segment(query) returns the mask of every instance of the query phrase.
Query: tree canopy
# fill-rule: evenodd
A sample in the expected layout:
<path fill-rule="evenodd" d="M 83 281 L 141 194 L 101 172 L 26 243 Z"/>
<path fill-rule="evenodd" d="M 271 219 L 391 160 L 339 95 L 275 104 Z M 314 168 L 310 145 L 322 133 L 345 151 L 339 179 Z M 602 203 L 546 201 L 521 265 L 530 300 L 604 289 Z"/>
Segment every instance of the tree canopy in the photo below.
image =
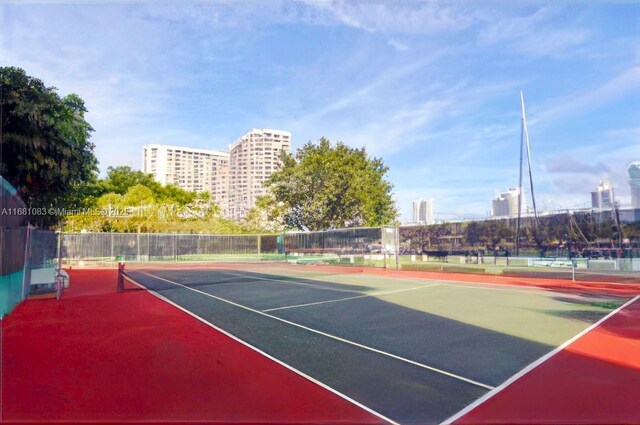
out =
<path fill-rule="evenodd" d="M 153 179 L 153 175 L 134 170 L 128 166 L 118 166 L 116 167 L 108 167 L 107 172 L 107 177 L 99 182 L 99 190 L 101 194 L 110 193 L 114 193 L 124 195 L 133 187 L 138 185 L 147 188 L 151 193 L 154 201 L 160 203 L 175 203 L 182 205 L 192 203 L 197 197 L 196 193 L 187 191 L 176 186 L 170 185 L 163 185 Z"/>
<path fill-rule="evenodd" d="M 160 232 L 201 233 L 257 233 L 265 231 L 259 222 L 238 223 L 222 217 L 220 208 L 212 199 L 209 193 L 193 193 L 171 185 L 163 185 L 155 181 L 152 176 L 125 166 L 109 167 L 106 178 L 83 185 L 84 193 L 91 193 L 78 208 L 90 207 L 91 215 L 80 211 L 66 217 L 65 230 L 70 231 Z"/>
<path fill-rule="evenodd" d="M 285 226 L 305 230 L 321 230 L 335 228 L 362 226 L 379 226 L 392 223 L 397 214 L 391 194 L 392 186 L 386 179 L 387 168 L 379 158 L 370 158 L 364 149 L 352 149 L 340 141 L 333 145 L 327 138 L 321 138 L 317 144 L 309 142 L 292 155 L 284 153 L 281 158 L 283 165 L 281 169 L 273 173 L 266 183 L 270 190 L 274 201 L 269 212 Z"/>
<path fill-rule="evenodd" d="M 64 207 L 68 206 L 72 194 L 78 186 L 97 179 L 97 160 L 93 152 L 94 146 L 89 140 L 93 129 L 83 116 L 87 111 L 83 100 L 77 94 L 70 94 L 62 98 L 58 95 L 56 87 L 47 87 L 41 80 L 27 75 L 23 69 L 12 67 L 0 67 L 0 173 L 19 191 L 20 195 L 28 206 L 37 208 Z M 48 216 L 40 216 L 41 224 L 51 224 L 56 221 L 56 217 Z"/>

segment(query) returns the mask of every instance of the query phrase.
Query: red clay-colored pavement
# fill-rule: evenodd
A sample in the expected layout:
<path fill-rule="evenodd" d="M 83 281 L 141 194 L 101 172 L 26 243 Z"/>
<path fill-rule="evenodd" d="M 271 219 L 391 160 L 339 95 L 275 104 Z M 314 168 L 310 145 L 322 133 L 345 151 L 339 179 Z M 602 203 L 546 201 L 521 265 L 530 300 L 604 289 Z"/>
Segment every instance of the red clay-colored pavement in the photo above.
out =
<path fill-rule="evenodd" d="M 513 285 L 527 287 L 534 287 L 551 291 L 622 297 L 632 297 L 640 294 L 640 283 L 630 283 L 573 281 L 566 279 L 524 277 L 518 277 L 484 274 L 423 271 L 417 271 L 386 269 L 371 267 L 357 267 L 326 265 L 310 265 L 304 267 L 319 267 L 324 271 L 338 273 L 360 273 L 399 278 L 410 278 L 477 283 L 500 285 Z"/>
<path fill-rule="evenodd" d="M 2 421 L 69 421 L 114 422 L 133 421 L 315 423 L 381 423 L 380 419 L 204 324 L 146 292 L 129 287 L 124 294 L 115 293 L 116 272 L 112 270 L 71 270 L 71 286 L 60 301 L 53 299 L 27 300 L 2 320 Z"/>
<path fill-rule="evenodd" d="M 523 376 L 455 422 L 457 424 L 518 423 L 570 423 L 639 424 L 640 419 L 640 301 L 637 297 L 634 302 Z"/>

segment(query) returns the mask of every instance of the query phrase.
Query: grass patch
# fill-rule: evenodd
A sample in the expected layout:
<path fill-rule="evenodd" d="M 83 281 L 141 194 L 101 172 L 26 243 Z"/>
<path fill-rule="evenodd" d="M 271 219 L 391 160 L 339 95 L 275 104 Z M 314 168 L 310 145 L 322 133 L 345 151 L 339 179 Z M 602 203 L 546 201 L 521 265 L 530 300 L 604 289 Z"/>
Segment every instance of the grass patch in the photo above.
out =
<path fill-rule="evenodd" d="M 445 265 L 423 264 L 402 264 L 401 266 L 402 270 L 415 271 L 443 272 L 456 273 L 484 274 L 486 272 L 485 268 L 479 267 L 469 267 L 459 266 Z"/>

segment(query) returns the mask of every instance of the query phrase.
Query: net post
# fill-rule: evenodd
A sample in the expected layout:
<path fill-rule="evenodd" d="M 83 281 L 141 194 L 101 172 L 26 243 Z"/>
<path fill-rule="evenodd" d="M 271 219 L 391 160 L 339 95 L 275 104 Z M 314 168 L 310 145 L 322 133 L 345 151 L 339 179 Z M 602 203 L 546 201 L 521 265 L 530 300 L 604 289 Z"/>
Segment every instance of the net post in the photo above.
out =
<path fill-rule="evenodd" d="M 124 269 L 124 263 L 119 262 L 118 265 L 118 269 L 117 288 L 117 292 L 120 293 L 124 292 L 124 275 L 123 277 Z"/>

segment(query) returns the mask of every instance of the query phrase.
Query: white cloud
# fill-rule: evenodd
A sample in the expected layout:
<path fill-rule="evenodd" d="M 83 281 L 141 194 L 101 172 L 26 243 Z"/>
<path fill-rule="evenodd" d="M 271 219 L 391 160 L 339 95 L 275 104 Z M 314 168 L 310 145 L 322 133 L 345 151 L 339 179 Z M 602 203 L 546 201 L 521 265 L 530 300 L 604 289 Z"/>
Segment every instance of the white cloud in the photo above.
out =
<path fill-rule="evenodd" d="M 478 31 L 478 41 L 482 44 L 489 45 L 504 44 L 514 51 L 534 57 L 543 57 L 548 56 L 555 57 L 570 54 L 575 54 L 580 50 L 576 49 L 583 45 L 591 36 L 591 31 L 578 27 L 565 27 L 558 24 L 563 21 L 562 17 L 566 12 L 562 5 L 546 5 L 528 13 L 520 14 L 511 10 L 501 11 L 493 10 L 488 13 L 482 10 L 475 13 L 483 23 Z"/>
<path fill-rule="evenodd" d="M 476 12 L 476 16 L 486 24 L 478 33 L 478 40 L 483 43 L 493 44 L 507 40 L 512 40 L 522 38 L 531 34 L 537 27 L 541 26 L 548 17 L 555 12 L 552 8 L 547 6 L 536 9 L 533 13 L 531 13 L 520 16 L 515 15 L 508 10 L 501 10 L 489 9 L 488 11 L 480 10 Z"/>
<path fill-rule="evenodd" d="M 566 122 L 567 117 L 578 114 L 585 114 L 591 110 L 595 109 L 621 98 L 629 95 L 635 92 L 640 92 L 640 65 L 634 64 L 629 68 L 621 72 L 597 86 L 587 88 L 581 93 L 573 93 L 560 98 L 553 98 L 548 101 L 548 105 L 540 109 L 534 120 L 528 120 L 530 124 L 536 124 L 547 125 L 559 122 Z"/>
<path fill-rule="evenodd" d="M 590 32 L 581 28 L 576 30 L 563 30 L 539 31 L 531 35 L 525 39 L 521 39 L 514 42 L 513 46 L 516 50 L 530 55 L 534 57 L 553 56 L 560 56 L 567 53 L 571 53 L 575 52 L 576 47 L 583 45 L 590 36 Z"/>
<path fill-rule="evenodd" d="M 401 42 L 394 39 L 388 39 L 387 44 L 395 49 L 396 51 L 401 52 L 409 50 L 409 46 Z"/>
<path fill-rule="evenodd" d="M 362 2 L 340 1 L 311 1 L 305 2 L 310 7 L 326 13 L 338 23 L 358 29 L 371 32 L 407 33 L 412 34 L 427 34 L 441 32 L 454 32 L 462 30 L 470 26 L 474 20 L 461 8 L 436 2 Z"/>
<path fill-rule="evenodd" d="M 391 166 L 398 195 L 404 202 L 433 193 L 440 212 L 488 211 L 493 188 L 507 189 L 517 178 L 519 130 L 519 89 L 525 87 L 535 97 L 528 122 L 536 161 L 534 178 L 542 197 L 574 201 L 584 195 L 571 194 L 565 184 L 545 168 L 545 160 L 575 152 L 575 157 L 591 166 L 601 163 L 610 169 L 615 184 L 624 188 L 624 162 L 639 155 L 640 132 L 622 108 L 637 100 L 640 80 L 638 36 L 621 28 L 611 35 L 603 22 L 588 14 L 589 5 L 489 2 L 372 2 L 322 1 L 230 2 L 223 0 L 185 3 L 111 2 L 69 7 L 68 3 L 46 6 L 0 5 L 0 65 L 15 65 L 59 88 L 61 94 L 77 92 L 86 100 L 101 166 L 124 164 L 139 166 L 140 146 L 151 142 L 220 147 L 253 125 L 292 130 L 295 145 L 324 136 L 367 149 Z M 553 137 L 574 118 L 612 120 L 618 131 L 603 123 L 594 124 L 592 134 L 579 133 L 580 144 Z"/>

